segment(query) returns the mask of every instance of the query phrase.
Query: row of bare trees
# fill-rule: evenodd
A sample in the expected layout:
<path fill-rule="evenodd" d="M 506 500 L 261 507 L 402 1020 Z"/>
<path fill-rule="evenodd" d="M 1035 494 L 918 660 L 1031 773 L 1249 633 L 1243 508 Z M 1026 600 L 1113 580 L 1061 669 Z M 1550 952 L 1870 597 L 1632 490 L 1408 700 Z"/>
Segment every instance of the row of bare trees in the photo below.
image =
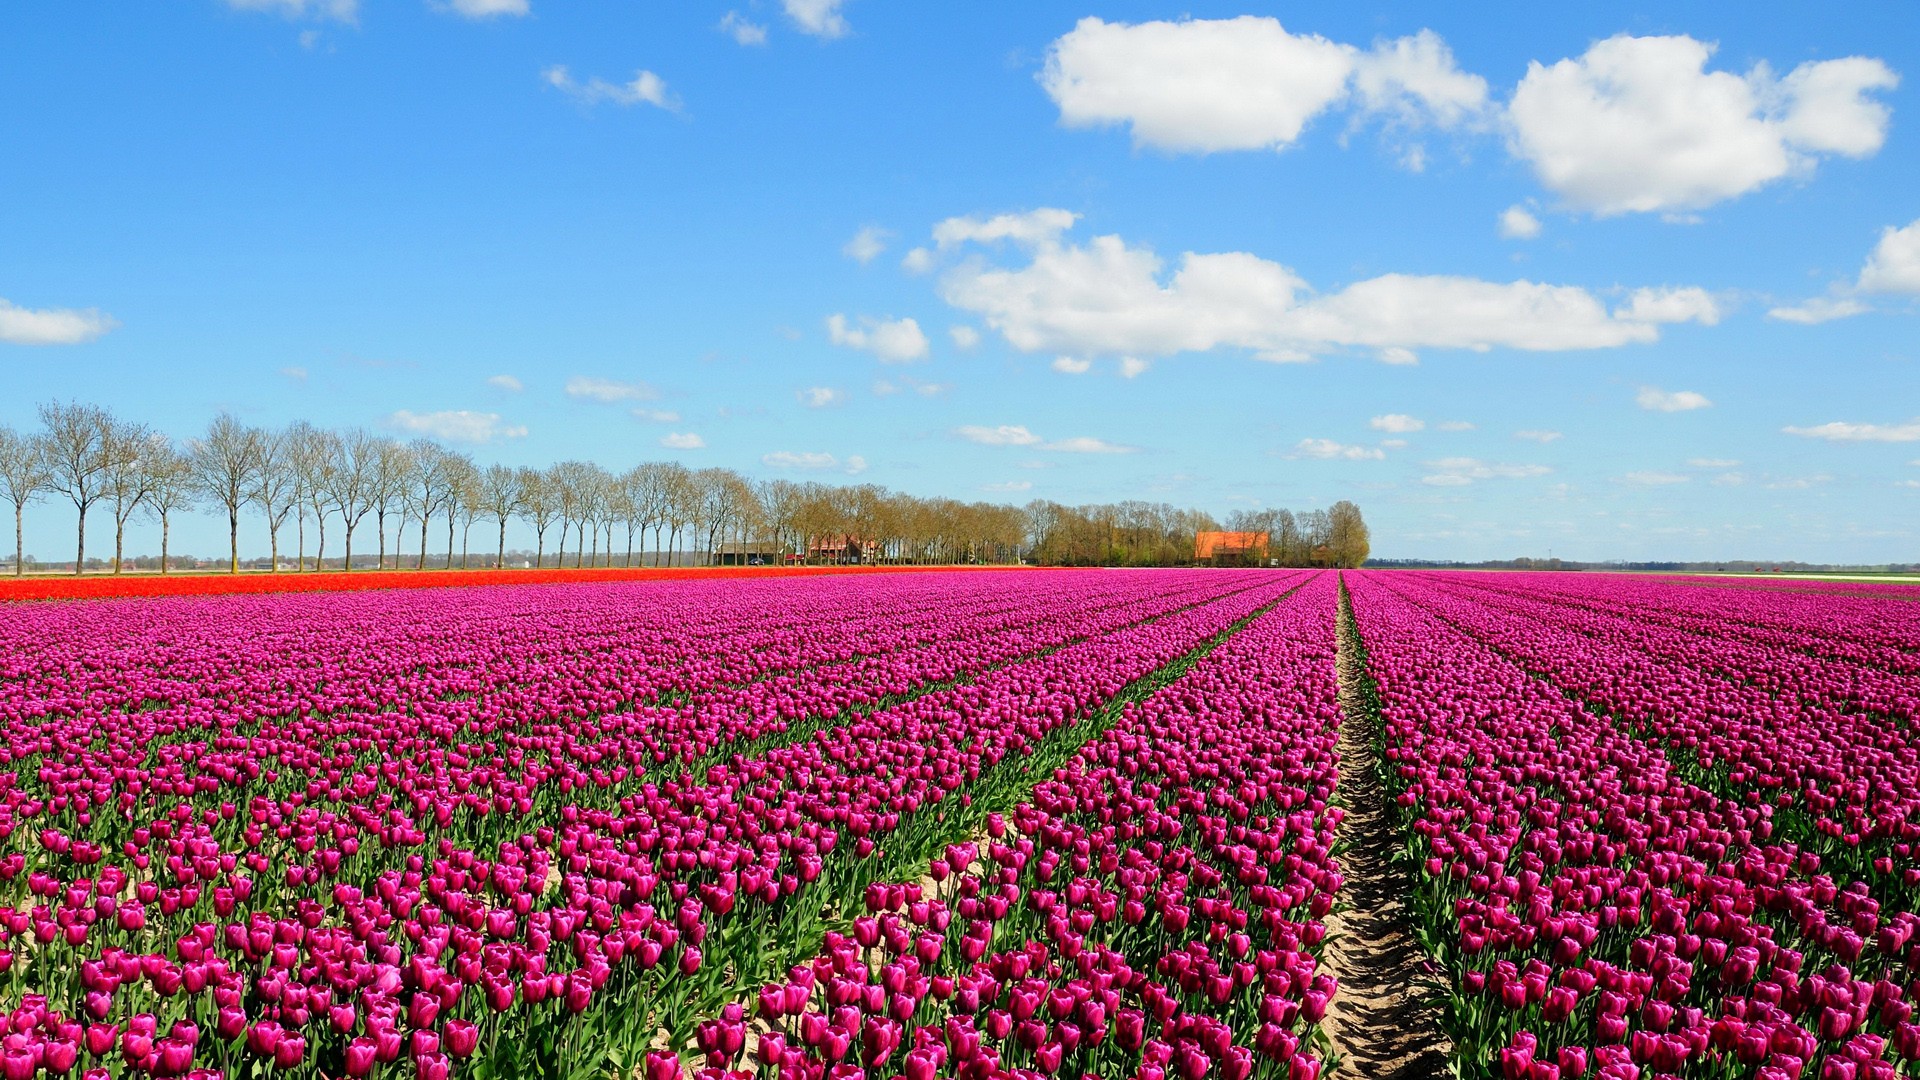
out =
<path fill-rule="evenodd" d="M 522 521 L 534 536 L 534 566 L 547 565 L 549 536 L 557 532 L 556 565 L 584 566 L 634 565 L 636 553 L 655 562 L 819 559 L 925 563 L 1176 564 L 1193 560 L 1195 531 L 1219 527 L 1204 513 L 1144 502 L 1070 508 L 1041 500 L 1023 507 L 904 495 L 875 486 L 749 480 L 732 470 L 649 461 L 617 474 L 595 463 L 571 460 L 542 469 L 485 464 L 428 440 L 402 442 L 362 430 L 329 431 L 299 421 L 277 431 L 253 427 L 222 413 L 199 436 L 179 441 L 91 404 L 53 402 L 40 406 L 41 430 L 26 435 L 0 424 L 0 497 L 15 511 L 15 574 L 23 572 L 25 507 L 50 496 L 70 500 L 78 515 L 75 573 L 84 571 L 87 518 L 104 507 L 116 526 L 112 571 L 122 572 L 127 524 L 140 516 L 160 525 L 162 573 L 166 571 L 174 516 L 196 510 L 220 514 L 227 525 L 230 571 L 239 570 L 242 515 L 257 514 L 266 526 L 273 570 L 283 567 L 282 544 L 292 532 L 294 569 L 321 569 L 334 528 L 344 569 L 353 570 L 355 541 L 372 524 L 376 548 L 373 566 L 400 568 L 405 538 L 417 529 L 414 566 L 425 569 L 435 526 L 445 526 L 445 567 L 468 566 L 471 531 L 482 525 L 494 566 L 506 565 L 508 523 Z M 1326 542 L 1328 511 L 1294 516 L 1277 510 L 1236 523 L 1276 533 L 1276 557 L 1304 565 Z"/>
<path fill-rule="evenodd" d="M 1165 566 L 1193 561 L 1196 533 L 1222 530 L 1222 524 L 1207 513 L 1166 504 L 1135 501 L 1074 507 L 1039 500 L 1025 507 L 1026 554 L 1033 561 L 1052 565 Z M 1369 554 L 1369 532 L 1357 506 L 1345 500 L 1328 509 L 1294 512 L 1287 510 L 1236 511 L 1227 516 L 1225 530 L 1267 535 L 1267 544 L 1248 553 L 1262 561 L 1271 560 L 1287 566 L 1361 566 Z"/>

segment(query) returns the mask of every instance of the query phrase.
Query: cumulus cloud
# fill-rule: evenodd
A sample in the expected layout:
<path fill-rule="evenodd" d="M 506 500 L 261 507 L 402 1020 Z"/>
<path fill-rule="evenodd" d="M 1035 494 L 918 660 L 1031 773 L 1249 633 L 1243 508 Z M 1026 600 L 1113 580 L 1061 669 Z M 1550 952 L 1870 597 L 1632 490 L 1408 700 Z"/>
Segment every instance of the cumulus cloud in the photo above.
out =
<path fill-rule="evenodd" d="M 1498 219 L 1498 231 L 1500 236 L 1511 239 L 1531 239 L 1537 237 L 1543 229 L 1537 217 L 1522 205 L 1512 205 L 1502 212 Z"/>
<path fill-rule="evenodd" d="M 1539 429 L 1528 429 L 1515 432 L 1514 438 L 1522 440 L 1537 442 L 1543 444 L 1551 443 L 1563 437 L 1561 432 L 1553 430 Z"/>
<path fill-rule="evenodd" d="M 530 0 L 445 0 L 434 4 L 436 8 L 470 19 L 478 20 L 496 18 L 504 16 L 522 17 L 530 14 Z"/>
<path fill-rule="evenodd" d="M 916 246 L 908 251 L 901 261 L 902 269 L 911 274 L 918 275 L 926 273 L 933 268 L 935 261 L 933 252 L 926 248 Z"/>
<path fill-rule="evenodd" d="M 843 460 L 834 454 L 823 452 L 808 452 L 776 451 L 763 455 L 761 460 L 765 466 L 775 469 L 809 471 L 839 471 L 853 476 L 865 471 L 867 467 L 865 459 L 858 455 L 850 455 Z"/>
<path fill-rule="evenodd" d="M 984 445 L 1001 446 L 1024 446 L 1037 445 L 1043 440 L 1024 426 L 1006 425 L 991 427 L 968 425 L 956 428 L 956 434 L 967 440 Z"/>
<path fill-rule="evenodd" d="M 651 400 L 658 397 L 658 392 L 654 387 L 639 381 L 625 382 L 590 376 L 574 376 L 565 383 L 564 391 L 569 397 L 606 403 L 612 403 L 629 400 Z"/>
<path fill-rule="evenodd" d="M 1417 432 L 1425 428 L 1425 422 L 1408 414 L 1385 414 L 1372 417 L 1369 424 L 1372 429 L 1398 434 Z"/>
<path fill-rule="evenodd" d="M 1337 347 L 1371 348 L 1387 362 L 1410 362 L 1415 348 L 1562 350 L 1606 348 L 1658 340 L 1662 324 L 1680 320 L 1717 321 L 1719 312 L 1710 295 L 1696 288 L 1640 289 L 1613 311 L 1588 289 L 1521 280 L 1501 283 L 1457 276 L 1388 274 L 1351 284 L 1333 293 L 1318 294 L 1288 267 L 1248 253 L 1184 254 L 1170 274 L 1156 253 L 1108 234 L 1077 244 L 1053 230 L 1025 242 L 1025 265 L 997 266 L 975 251 L 944 275 L 938 288 L 946 303 L 977 315 L 1017 349 L 1083 358 L 1106 355 L 1150 357 L 1227 348 L 1247 349 L 1261 359 L 1294 362 Z M 1004 230 L 956 229 L 966 239 Z M 1062 211 L 1056 225 L 1072 220 Z"/>
<path fill-rule="evenodd" d="M 841 11 L 847 0 L 782 0 L 783 10 L 801 32 L 824 39 L 834 39 L 845 35 L 850 29 Z"/>
<path fill-rule="evenodd" d="M 1836 421 L 1807 427 L 1789 426 L 1783 429 L 1788 434 L 1837 442 L 1894 442 L 1899 443 L 1920 441 L 1920 418 L 1910 422 L 1890 424 L 1860 423 Z"/>
<path fill-rule="evenodd" d="M 1668 392 L 1652 386 L 1643 386 L 1637 391 L 1635 399 L 1640 408 L 1652 411 L 1671 412 L 1690 411 L 1710 407 L 1713 403 L 1700 393 L 1688 390 Z"/>
<path fill-rule="evenodd" d="M 970 350 L 978 345 L 980 338 L 979 332 L 975 328 L 965 325 L 956 325 L 949 328 L 949 335 L 955 347 L 963 350 Z"/>
<path fill-rule="evenodd" d="M 944 219 L 933 228 L 933 238 L 937 247 L 945 249 L 967 242 L 986 244 L 1007 240 L 1026 246 L 1034 246 L 1054 240 L 1078 221 L 1080 215 L 1066 210 L 1054 208 L 1041 208 L 1027 212 L 1002 214 L 987 218 L 960 216 Z"/>
<path fill-rule="evenodd" d="M 1123 378 L 1132 379 L 1146 372 L 1151 366 L 1150 362 L 1136 357 L 1126 356 L 1119 359 L 1119 373 Z"/>
<path fill-rule="evenodd" d="M 1359 115 L 1385 115 L 1400 125 L 1454 126 L 1484 110 L 1488 88 L 1483 78 L 1459 71 L 1445 42 L 1430 31 L 1381 43 L 1369 52 L 1313 34 L 1293 34 L 1271 17 L 1243 16 L 1234 19 L 1124 24 L 1088 17 L 1052 44 L 1040 81 L 1069 127 L 1128 126 L 1136 146 L 1178 152 L 1283 149 L 1295 142 L 1311 120 L 1340 106 L 1351 105 Z"/>
<path fill-rule="evenodd" d="M 660 438 L 659 442 L 663 447 L 682 450 L 692 450 L 704 448 L 706 444 L 704 440 L 700 435 L 693 433 L 668 433 Z"/>
<path fill-rule="evenodd" d="M 1595 44 L 1580 57 L 1543 65 L 1535 61 L 1517 86 L 1507 110 L 1510 151 L 1531 166 L 1540 182 L 1577 208 L 1603 216 L 1635 212 L 1686 212 L 1739 196 L 1788 175 L 1810 173 L 1821 154 L 1867 157 L 1881 148 L 1889 111 L 1873 94 L 1896 86 L 1899 78 L 1881 61 L 1863 57 L 1807 62 L 1778 78 L 1763 64 L 1743 75 L 1706 69 L 1716 46 L 1684 36 L 1642 37 L 1620 35 Z"/>
<path fill-rule="evenodd" d="M 1066 356 L 1059 356 L 1054 359 L 1050 365 L 1053 370 L 1060 373 L 1077 375 L 1087 373 L 1091 368 L 1092 364 L 1091 360 Z"/>
<path fill-rule="evenodd" d="M 821 408 L 840 403 L 847 397 L 844 391 L 834 388 L 822 386 L 804 388 L 796 393 L 801 403 L 810 408 Z"/>
<path fill-rule="evenodd" d="M 1380 460 L 1385 458 L 1384 449 L 1346 444 L 1323 438 L 1304 438 L 1296 446 L 1292 456 L 1331 460 Z"/>
<path fill-rule="evenodd" d="M 842 254 L 862 264 L 869 263 L 884 251 L 894 233 L 875 225 L 866 225 L 859 229 L 856 233 L 842 248 Z"/>
<path fill-rule="evenodd" d="M 763 46 L 767 40 L 767 28 L 763 25 L 754 23 L 736 11 L 728 11 L 717 26 L 720 31 L 729 35 L 741 46 Z"/>
<path fill-rule="evenodd" d="M 670 93 L 664 80 L 652 71 L 638 70 L 631 81 L 619 85 L 596 76 L 583 83 L 575 80 L 564 65 L 555 65 L 542 71 L 542 77 L 549 85 L 588 106 L 605 102 L 623 106 L 648 105 L 675 112 L 681 109 L 681 102 Z"/>
<path fill-rule="evenodd" d="M 1376 359 L 1385 364 L 1396 366 L 1412 366 L 1418 364 L 1418 355 L 1412 350 L 1403 346 L 1394 345 L 1381 348 L 1376 354 Z"/>
<path fill-rule="evenodd" d="M 521 392 L 525 387 L 519 378 L 509 374 L 500 374 L 488 378 L 486 382 L 489 386 L 509 392 Z"/>
<path fill-rule="evenodd" d="M 844 315 L 835 313 L 826 320 L 830 340 L 833 344 L 869 352 L 885 363 L 902 363 L 922 359 L 928 355 L 929 342 L 914 318 L 896 320 L 862 317 L 853 324 Z"/>
<path fill-rule="evenodd" d="M 1872 292 L 1920 294 L 1920 219 L 1904 227 L 1886 228 L 1861 273 L 1859 283 L 1861 288 Z"/>
<path fill-rule="evenodd" d="M 1024 426 L 1006 425 L 991 427 L 976 425 L 967 425 L 955 429 L 955 434 L 968 441 L 983 445 L 1031 447 L 1043 451 L 1070 453 L 1114 454 L 1135 452 L 1138 448 L 1109 442 L 1096 438 L 1083 436 L 1047 441 Z"/>
<path fill-rule="evenodd" d="M 1871 310 L 1867 305 L 1851 298 L 1815 297 L 1796 305 L 1772 307 L 1767 311 L 1767 318 L 1805 325 L 1813 325 L 1854 316 Z"/>
<path fill-rule="evenodd" d="M 450 410 L 422 413 L 400 410 L 387 417 L 388 427 L 400 432 L 425 436 L 450 442 L 485 444 L 498 440 L 524 437 L 529 432 L 525 426 L 506 424 L 499 414 L 460 410 Z"/>
<path fill-rule="evenodd" d="M 951 384 L 935 382 L 926 382 L 907 377 L 901 377 L 897 381 L 885 379 L 876 380 L 871 389 L 876 396 L 885 397 L 909 391 L 923 397 L 931 398 L 943 394 L 952 389 Z"/>
<path fill-rule="evenodd" d="M 91 341 L 115 329 L 120 324 L 113 317 L 95 309 L 34 309 L 18 306 L 0 297 L 0 342 L 21 345 L 71 345 Z"/>
<path fill-rule="evenodd" d="M 326 19 L 346 23 L 356 22 L 358 11 L 358 0 L 226 0 L 227 6 L 235 10 L 277 13 L 291 19 Z"/>
<path fill-rule="evenodd" d="M 1421 478 L 1423 483 L 1435 486 L 1464 486 L 1480 480 L 1497 479 L 1527 479 L 1551 474 L 1551 467 L 1535 464 L 1508 464 L 1488 463 L 1475 458 L 1453 457 L 1427 462 L 1428 466 L 1435 471 Z"/>

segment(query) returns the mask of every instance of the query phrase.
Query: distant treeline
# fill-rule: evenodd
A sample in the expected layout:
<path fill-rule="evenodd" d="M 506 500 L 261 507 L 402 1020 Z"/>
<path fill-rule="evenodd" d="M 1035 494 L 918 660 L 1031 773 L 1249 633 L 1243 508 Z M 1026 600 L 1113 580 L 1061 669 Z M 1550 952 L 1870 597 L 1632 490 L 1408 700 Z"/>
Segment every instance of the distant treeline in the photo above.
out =
<path fill-rule="evenodd" d="M 1184 565 L 1196 560 L 1196 533 L 1222 530 L 1205 512 L 1141 501 L 1071 507 L 1040 500 L 1021 506 L 911 496 L 876 486 L 753 480 L 727 468 L 691 469 L 677 462 L 648 462 L 620 472 L 577 459 L 542 468 L 485 465 L 427 439 L 406 443 L 359 429 L 329 431 L 300 421 L 276 430 L 249 426 L 223 412 L 197 437 L 179 440 L 93 405 L 55 401 L 39 406 L 40 430 L 24 433 L 0 424 L 0 498 L 15 511 L 14 573 L 26 568 L 24 522 L 27 508 L 47 498 L 69 500 L 79 516 L 71 571 L 156 567 L 162 572 L 201 564 L 169 552 L 172 523 L 181 513 L 212 512 L 228 525 L 227 570 L 240 570 L 240 521 L 256 517 L 268 530 L 270 569 L 507 566 L 507 526 L 521 521 L 534 535 L 531 565 L 595 566 L 771 562 L 1032 563 L 1051 565 Z M 1367 557 L 1368 532 L 1357 505 L 1344 501 L 1327 510 L 1235 512 L 1225 528 L 1263 535 L 1259 546 L 1235 554 L 1265 564 L 1359 566 Z M 127 526 L 137 519 L 160 525 L 160 554 L 130 558 L 125 550 Z M 106 514 L 114 524 L 113 557 L 88 559 L 85 532 L 91 514 Z"/>

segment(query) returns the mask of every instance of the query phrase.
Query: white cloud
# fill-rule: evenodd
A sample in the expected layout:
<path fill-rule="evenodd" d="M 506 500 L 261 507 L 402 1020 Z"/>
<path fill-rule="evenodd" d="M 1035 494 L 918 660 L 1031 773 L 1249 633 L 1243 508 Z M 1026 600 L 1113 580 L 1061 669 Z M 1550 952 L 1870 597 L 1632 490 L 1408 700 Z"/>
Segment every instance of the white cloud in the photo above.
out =
<path fill-rule="evenodd" d="M 1523 479 L 1549 475 L 1552 471 L 1548 466 L 1533 464 L 1509 464 L 1487 463 L 1478 459 L 1463 457 L 1452 457 L 1426 463 L 1435 471 L 1421 479 L 1423 483 L 1435 486 L 1463 486 L 1478 480 L 1497 479 Z"/>
<path fill-rule="evenodd" d="M 1836 421 L 1809 427 L 1790 426 L 1782 429 L 1789 434 L 1838 442 L 1909 442 L 1920 441 L 1920 418 L 1907 423 L 1891 424 L 1857 423 Z"/>
<path fill-rule="evenodd" d="M 842 254 L 865 265 L 883 252 L 894 233 L 875 225 L 865 225 L 842 247 Z"/>
<path fill-rule="evenodd" d="M 1920 294 L 1920 219 L 1906 226 L 1886 228 L 1861 273 L 1859 283 L 1862 289 L 1875 292 Z"/>
<path fill-rule="evenodd" d="M 1408 414 L 1383 414 L 1371 418 L 1369 425 L 1372 429 L 1399 434 L 1418 432 L 1425 428 L 1425 422 Z"/>
<path fill-rule="evenodd" d="M 1383 449 L 1354 445 L 1342 444 L 1333 440 L 1321 438 L 1304 438 L 1296 445 L 1294 455 L 1329 460 L 1384 460 L 1385 454 Z"/>
<path fill-rule="evenodd" d="M 1498 231 L 1500 236 L 1511 239 L 1532 239 L 1540 234 L 1542 227 L 1538 218 L 1523 206 L 1514 205 L 1509 207 L 1500 214 L 1498 221 Z"/>
<path fill-rule="evenodd" d="M 1705 69 L 1715 45 L 1683 36 L 1639 37 L 1620 35 L 1594 44 L 1583 56 L 1544 66 L 1535 61 L 1517 86 L 1507 110 L 1511 153 L 1530 164 L 1541 182 L 1572 205 L 1604 216 L 1632 212 L 1686 212 L 1739 196 L 1785 176 L 1811 172 L 1820 153 L 1864 157 L 1876 152 L 1884 139 L 1889 110 L 1868 94 L 1896 86 L 1898 77 L 1881 61 L 1859 57 L 1804 63 L 1780 79 L 1762 64 L 1744 75 Z"/>
<path fill-rule="evenodd" d="M 469 19 L 486 19 L 504 16 L 522 17 L 530 14 L 530 0 L 445 0 L 444 4 L 437 2 L 434 6 Z"/>
<path fill-rule="evenodd" d="M 1064 356 L 1059 356 L 1054 359 L 1050 365 L 1054 371 L 1066 374 L 1083 374 L 1089 371 L 1092 365 L 1091 360 Z"/>
<path fill-rule="evenodd" d="M 1001 493 L 1023 492 L 1031 489 L 1033 485 L 1032 481 L 1020 480 L 985 484 L 981 486 L 981 491 Z"/>
<path fill-rule="evenodd" d="M 809 471 L 840 471 L 850 475 L 856 475 L 866 470 L 867 464 L 863 457 L 851 454 L 844 461 L 833 454 L 824 452 L 805 452 L 777 451 L 763 455 L 761 462 L 769 468 Z"/>
<path fill-rule="evenodd" d="M 1657 471 L 1637 471 L 1626 474 L 1622 478 L 1625 482 L 1639 486 L 1667 486 L 1687 483 L 1690 478 L 1682 474 Z"/>
<path fill-rule="evenodd" d="M 651 71 L 640 69 L 629 83 L 616 84 L 596 76 L 583 83 L 574 80 L 565 66 L 555 65 L 542 71 L 542 78 L 551 86 L 587 105 L 609 102 L 623 106 L 646 104 L 676 113 L 681 107 L 681 102 L 668 91 L 665 81 Z"/>
<path fill-rule="evenodd" d="M 1023 426 L 1007 425 L 993 427 L 967 425 L 955 429 L 955 434 L 968 441 L 989 446 L 1023 446 L 1045 451 L 1068 453 L 1118 454 L 1135 452 L 1137 448 L 1108 442 L 1100 439 L 1084 436 L 1048 441 Z"/>
<path fill-rule="evenodd" d="M 1382 348 L 1377 352 L 1376 357 L 1380 362 L 1395 366 L 1412 366 L 1418 364 L 1418 355 L 1414 351 L 1403 346 L 1394 345 Z"/>
<path fill-rule="evenodd" d="M 1716 325 L 1721 316 L 1718 304 L 1706 290 L 1696 287 L 1638 288 L 1631 293 L 1627 305 L 1615 311 L 1615 318 L 1637 322 L 1659 324 L 1694 322 L 1709 326 Z"/>
<path fill-rule="evenodd" d="M 736 11 L 728 11 L 718 25 L 718 29 L 732 37 L 741 46 L 763 46 L 767 40 L 767 28 L 763 25 L 754 23 Z"/>
<path fill-rule="evenodd" d="M 1553 430 L 1539 429 L 1528 429 L 1515 432 L 1514 438 L 1522 440 L 1536 442 L 1544 444 L 1550 443 L 1563 437 L 1561 432 Z"/>
<path fill-rule="evenodd" d="M 924 358 L 928 353 L 928 340 L 913 318 L 895 320 L 861 317 L 857 326 L 851 324 L 843 314 L 834 314 L 826 320 L 830 339 L 833 344 L 870 352 L 882 361 L 890 363 L 909 362 Z"/>
<path fill-rule="evenodd" d="M 1335 347 L 1372 347 L 1387 362 L 1412 360 L 1412 348 L 1511 348 L 1540 351 L 1604 348 L 1658 340 L 1661 324 L 1681 318 L 1717 319 L 1718 311 L 1704 291 L 1686 288 L 1637 291 L 1629 302 L 1613 312 L 1585 288 L 1520 281 L 1501 283 L 1461 277 L 1390 274 L 1353 283 L 1336 292 L 1318 295 L 1288 267 L 1247 253 L 1184 254 L 1170 276 L 1154 253 L 1109 235 L 1078 245 L 1057 237 L 1035 241 L 1025 266 L 1000 267 L 972 257 L 951 270 L 940 283 L 941 297 L 954 307 L 977 314 L 1016 348 L 1082 357 L 1110 355 L 1160 356 L 1225 347 L 1252 350 L 1259 359 L 1294 362 Z"/>
<path fill-rule="evenodd" d="M 803 389 L 797 392 L 798 399 L 809 408 L 820 408 L 844 402 L 846 395 L 844 391 L 832 387 L 817 386 Z"/>
<path fill-rule="evenodd" d="M 1743 485 L 1747 479 L 1744 474 L 1737 472 L 1723 472 L 1712 478 L 1711 483 L 1716 486 L 1726 487 Z"/>
<path fill-rule="evenodd" d="M 681 416 L 677 411 L 640 408 L 630 409 L 630 414 L 636 419 L 653 423 L 677 423 L 681 420 Z"/>
<path fill-rule="evenodd" d="M 19 306 L 0 298 L 0 342 L 21 345 L 67 345 L 84 343 L 96 339 L 120 325 L 114 318 L 96 309 L 32 309 Z"/>
<path fill-rule="evenodd" d="M 288 379 L 295 382 L 304 382 L 308 379 L 309 373 L 305 367 L 296 365 L 279 368 L 279 374 Z"/>
<path fill-rule="evenodd" d="M 1870 310 L 1867 305 L 1849 298 L 1815 297 L 1798 305 L 1773 307 L 1767 311 L 1767 318 L 1805 325 L 1813 325 L 1862 314 Z"/>
<path fill-rule="evenodd" d="M 1137 447 L 1113 443 L 1093 437 L 1080 436 L 1046 442 L 1036 448 L 1045 451 L 1067 453 L 1106 454 L 1123 454 L 1137 452 Z"/>
<path fill-rule="evenodd" d="M 353 23 L 357 18 L 359 0 L 226 0 L 227 6 L 236 10 L 272 12 L 293 19 L 309 18 L 328 19 L 345 23 Z"/>
<path fill-rule="evenodd" d="M 1379 445 L 1384 448 L 1393 449 L 1398 449 L 1403 448 L 1409 445 L 1409 441 L 1402 438 L 1389 438 L 1381 441 Z"/>
<path fill-rule="evenodd" d="M 932 269 L 934 262 L 933 253 L 924 247 L 915 247 L 908 251 L 901 261 L 902 268 L 911 274 L 917 275 L 925 273 Z"/>
<path fill-rule="evenodd" d="M 1451 432 L 1461 432 L 1475 430 L 1476 425 L 1466 421 L 1444 421 L 1437 425 L 1437 430 Z"/>
<path fill-rule="evenodd" d="M 1635 401 L 1642 409 L 1665 412 L 1677 412 L 1690 411 L 1710 407 L 1713 403 L 1700 393 L 1688 390 L 1668 392 L 1652 386 L 1642 386 L 1636 394 Z"/>
<path fill-rule="evenodd" d="M 845 35 L 850 28 L 840 10 L 847 0 L 782 0 L 784 11 L 802 32 L 825 39 L 834 39 Z"/>
<path fill-rule="evenodd" d="M 909 391 L 923 397 L 936 397 L 953 389 L 951 384 L 935 382 L 925 382 L 908 377 L 902 377 L 897 381 L 885 379 L 875 380 L 871 390 L 876 396 L 885 397 Z"/>
<path fill-rule="evenodd" d="M 970 216 L 960 216 L 944 219 L 934 227 L 932 235 L 937 247 L 945 249 L 967 242 L 986 244 L 1008 239 L 1025 246 L 1034 246 L 1052 241 L 1075 224 L 1081 215 L 1066 210 L 1054 208 L 1042 208 L 1022 213 L 1007 213 L 984 219 Z"/>
<path fill-rule="evenodd" d="M 515 376 L 508 374 L 500 374 L 488 378 L 486 382 L 489 386 L 510 392 L 521 392 L 524 388 L 523 383 Z"/>
<path fill-rule="evenodd" d="M 450 442 L 485 444 L 498 440 L 525 437 L 529 431 L 525 426 L 505 424 L 500 414 L 458 410 L 439 411 L 420 414 L 400 409 L 387 418 L 388 427 L 401 432 L 426 436 Z"/>
<path fill-rule="evenodd" d="M 1741 462 L 1736 459 L 1712 458 L 1693 458 L 1688 460 L 1687 464 L 1691 467 L 1707 469 L 1730 469 L 1738 466 Z"/>
<path fill-rule="evenodd" d="M 1486 85 L 1483 79 L 1459 71 L 1446 44 L 1430 31 L 1378 45 L 1369 53 L 1316 35 L 1290 33 L 1274 18 L 1246 16 L 1233 19 L 1124 24 L 1088 17 L 1052 44 L 1040 81 L 1070 128 L 1127 124 L 1136 145 L 1174 152 L 1283 149 L 1297 140 L 1310 120 L 1348 101 L 1362 112 L 1386 114 L 1401 124 L 1451 126 L 1479 113 L 1485 106 Z"/>
<path fill-rule="evenodd" d="M 693 433 L 668 433 L 660 438 L 659 442 L 663 447 L 682 450 L 692 450 L 704 448 L 706 444 L 704 440 L 700 435 Z"/>
<path fill-rule="evenodd" d="M 981 339 L 979 333 L 974 327 L 963 325 L 956 325 L 949 328 L 949 335 L 954 345 L 961 350 L 970 350 L 976 347 Z"/>
<path fill-rule="evenodd" d="M 1151 366 L 1150 362 L 1136 357 L 1126 356 L 1119 359 L 1119 370 L 1122 377 L 1128 379 L 1132 379 L 1146 372 Z"/>
<path fill-rule="evenodd" d="M 651 400 L 658 397 L 658 390 L 643 382 L 625 382 L 590 376 L 574 376 L 565 383 L 564 392 L 571 397 L 609 403 L 630 400 Z"/>
<path fill-rule="evenodd" d="M 1023 446 L 1036 445 L 1044 440 L 1023 426 L 1005 425 L 990 428 L 976 425 L 968 425 L 956 428 L 956 434 L 967 440 L 984 445 L 1001 446 Z"/>

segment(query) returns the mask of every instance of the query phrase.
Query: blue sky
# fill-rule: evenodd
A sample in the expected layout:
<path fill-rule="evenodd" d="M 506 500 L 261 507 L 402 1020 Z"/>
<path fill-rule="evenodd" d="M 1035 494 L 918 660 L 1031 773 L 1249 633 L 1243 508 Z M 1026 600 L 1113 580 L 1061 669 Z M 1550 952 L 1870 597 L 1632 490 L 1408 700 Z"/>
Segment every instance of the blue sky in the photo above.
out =
<path fill-rule="evenodd" d="M 36 401 L 80 397 L 186 437 L 222 408 L 263 426 L 293 421 L 437 435 L 484 461 L 652 460 L 1006 501 L 1156 499 L 1212 509 L 1359 501 L 1384 556 L 1897 560 L 1920 558 L 1920 141 L 1920 32 L 1904 5 L 1695 4 L 1617 5 L 907 4 L 885 0 L 629 3 L 486 0 L 184 0 L 171 4 L 13 5 L 0 21 L 0 422 L 30 430 Z M 34 508 L 27 546 L 49 558 L 68 550 L 72 510 Z M 214 553 L 223 530 L 210 520 L 177 531 L 177 547 Z"/>

